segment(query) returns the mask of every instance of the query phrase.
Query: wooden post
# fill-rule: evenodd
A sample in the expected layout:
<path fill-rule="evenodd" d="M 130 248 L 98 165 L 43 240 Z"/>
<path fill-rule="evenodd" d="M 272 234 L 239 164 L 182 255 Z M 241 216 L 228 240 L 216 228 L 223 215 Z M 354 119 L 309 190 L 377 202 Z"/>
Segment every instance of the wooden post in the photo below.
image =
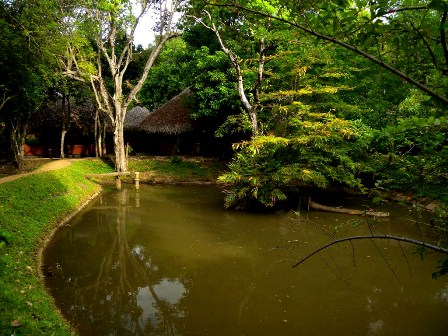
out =
<path fill-rule="evenodd" d="M 118 174 L 116 177 L 116 188 L 117 190 L 121 190 L 121 178 Z"/>
<path fill-rule="evenodd" d="M 125 148 L 126 152 L 125 150 L 126 167 L 129 167 L 129 162 L 128 158 L 129 154 L 129 143 L 127 143 Z"/>
<path fill-rule="evenodd" d="M 134 178 L 135 184 L 135 189 L 138 190 L 139 190 L 139 180 L 140 182 L 139 176 L 139 172 L 135 172 L 135 180 Z"/>

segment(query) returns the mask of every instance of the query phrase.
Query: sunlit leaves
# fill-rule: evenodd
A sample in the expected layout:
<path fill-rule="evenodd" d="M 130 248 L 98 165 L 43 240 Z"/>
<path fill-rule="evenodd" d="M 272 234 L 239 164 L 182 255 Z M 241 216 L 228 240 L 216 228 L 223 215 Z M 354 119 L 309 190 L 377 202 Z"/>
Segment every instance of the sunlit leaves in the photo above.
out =
<path fill-rule="evenodd" d="M 241 206 L 255 200 L 262 203 L 266 206 L 273 206 L 276 202 L 285 198 L 288 190 L 295 189 L 305 186 L 326 187 L 333 183 L 338 183 L 355 187 L 360 187 L 360 181 L 355 177 L 361 166 L 357 159 L 361 157 L 364 147 L 361 137 L 364 128 L 360 123 L 347 121 L 336 118 L 330 114 L 322 113 L 309 113 L 301 111 L 295 114 L 290 120 L 291 128 L 288 136 L 282 137 L 269 134 L 236 144 L 234 148 L 237 152 L 237 156 L 230 166 L 231 172 L 220 177 L 220 181 L 228 186 L 226 202 L 226 206 Z"/>

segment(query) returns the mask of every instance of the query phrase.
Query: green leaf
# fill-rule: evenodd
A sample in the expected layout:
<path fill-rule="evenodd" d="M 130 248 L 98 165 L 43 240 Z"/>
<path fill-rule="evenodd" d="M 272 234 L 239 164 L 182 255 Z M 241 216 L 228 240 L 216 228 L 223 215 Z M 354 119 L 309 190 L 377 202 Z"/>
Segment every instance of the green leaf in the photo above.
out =
<path fill-rule="evenodd" d="M 440 11 L 448 11 L 448 2 L 443 0 L 432 0 L 430 4 L 429 3 L 428 8 L 433 9 Z"/>
<path fill-rule="evenodd" d="M 381 202 L 383 201 L 383 197 L 377 196 L 372 199 L 372 203 L 376 204 Z"/>
<path fill-rule="evenodd" d="M 367 48 L 373 45 L 375 41 L 375 36 L 372 35 L 370 36 L 363 41 L 363 45 L 366 49 Z"/>
<path fill-rule="evenodd" d="M 364 6 L 364 2 L 361 0 L 355 0 L 355 3 L 358 9 L 362 9 Z"/>
<path fill-rule="evenodd" d="M 333 33 L 335 33 L 339 30 L 340 26 L 340 23 L 338 18 L 335 18 L 333 21 Z"/>

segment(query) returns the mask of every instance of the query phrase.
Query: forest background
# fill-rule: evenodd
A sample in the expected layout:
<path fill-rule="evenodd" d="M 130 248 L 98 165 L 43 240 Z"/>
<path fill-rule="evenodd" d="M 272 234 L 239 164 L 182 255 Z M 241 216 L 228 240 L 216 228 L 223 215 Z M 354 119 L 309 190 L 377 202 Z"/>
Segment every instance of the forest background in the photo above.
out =
<path fill-rule="evenodd" d="M 57 123 L 61 125 L 61 145 L 68 129 L 94 133 L 98 139 L 105 130 L 113 136 L 116 170 L 125 172 L 123 124 L 127 111 L 133 106 L 141 104 L 152 110 L 188 87 L 193 93 L 190 103 L 193 118 L 214 127 L 216 137 L 233 137 L 235 154 L 228 173 L 219 178 L 226 188 L 226 206 L 243 208 L 256 202 L 269 207 L 306 188 L 347 189 L 373 193 L 378 201 L 391 192 L 400 192 L 428 203 L 436 200 L 440 204 L 434 222 L 446 226 L 448 165 L 447 117 L 448 91 L 448 49 L 446 39 L 448 3 L 442 0 L 422 1 L 309 0 L 305 1 L 207 1 L 45 0 L 1 0 L 0 5 L 0 124 L 1 149 L 20 165 L 23 158 L 23 143 L 36 140 L 27 135 L 35 123 Z M 155 42 L 147 47 L 133 45 L 135 31 L 140 19 L 151 10 L 156 14 L 154 21 Z"/>

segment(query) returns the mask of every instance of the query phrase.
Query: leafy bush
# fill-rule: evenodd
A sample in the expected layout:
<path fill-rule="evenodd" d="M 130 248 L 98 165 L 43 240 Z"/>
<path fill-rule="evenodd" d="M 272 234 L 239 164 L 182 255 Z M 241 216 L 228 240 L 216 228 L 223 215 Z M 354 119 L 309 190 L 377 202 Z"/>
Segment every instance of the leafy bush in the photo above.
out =
<path fill-rule="evenodd" d="M 425 196 L 448 203 L 448 192 L 446 188 L 448 184 L 448 118 L 444 117 L 437 118 L 433 117 L 425 118 L 414 117 L 407 119 L 400 119 L 397 126 L 388 127 L 376 134 L 376 146 L 377 150 L 375 164 L 378 177 L 377 186 L 389 189 L 399 190 L 412 193 L 416 196 Z"/>
<path fill-rule="evenodd" d="M 245 141 L 235 145 L 236 156 L 229 166 L 230 172 L 220 176 L 219 181 L 226 185 L 226 207 L 244 207 L 250 202 L 255 200 L 267 206 L 272 206 L 278 201 L 286 199 L 286 191 L 293 189 L 299 189 L 305 186 L 313 186 L 321 188 L 334 184 L 363 188 L 357 174 L 361 168 L 361 160 L 366 151 L 367 141 L 363 134 L 370 134 L 369 129 L 357 121 L 347 121 L 337 118 L 330 113 L 312 113 L 298 109 L 293 118 L 288 119 L 289 136 L 282 137 L 271 135 L 258 136 L 249 141 Z"/>

